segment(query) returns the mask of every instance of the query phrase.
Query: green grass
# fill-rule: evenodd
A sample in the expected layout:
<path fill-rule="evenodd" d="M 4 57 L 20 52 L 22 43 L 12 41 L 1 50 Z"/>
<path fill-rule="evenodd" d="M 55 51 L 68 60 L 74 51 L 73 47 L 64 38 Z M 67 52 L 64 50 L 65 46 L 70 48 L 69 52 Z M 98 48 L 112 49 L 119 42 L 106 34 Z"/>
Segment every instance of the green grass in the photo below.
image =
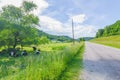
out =
<path fill-rule="evenodd" d="M 37 48 L 43 51 L 49 51 L 47 52 L 52 51 L 56 51 L 64 49 L 66 46 L 70 46 L 71 43 L 49 43 L 51 44 L 46 44 L 38 45 Z M 34 45 L 30 45 L 32 46 L 30 47 L 27 46 L 23 48 L 26 49 L 28 51 L 32 51 L 33 50 L 32 47 Z"/>
<path fill-rule="evenodd" d="M 94 39 L 89 42 L 93 42 L 105 45 L 117 48 L 120 48 L 120 35 L 118 35 L 114 36 L 104 37 Z"/>
<path fill-rule="evenodd" d="M 42 45 L 38 46 L 42 51 L 40 55 L 36 55 L 30 54 L 28 56 L 15 58 L 9 57 L 0 57 L 0 80 L 58 80 L 62 73 L 64 74 L 66 74 L 61 76 L 63 77 L 67 74 L 63 73 L 63 71 L 70 71 L 72 74 L 72 68 L 76 68 L 73 65 L 79 62 L 76 62 L 78 58 L 74 55 L 78 55 L 76 54 L 81 53 L 82 49 L 80 51 L 80 47 L 83 46 L 83 43 L 79 44 L 78 42 L 76 45 L 71 45 L 71 43 L 58 43 L 56 44 L 50 44 Z M 29 47 L 27 47 L 23 48 L 30 52 L 33 49 Z M 81 56 L 79 57 L 80 61 L 81 61 Z M 78 69 L 76 71 L 78 74 Z M 68 80 L 70 79 L 64 78 Z M 78 63 L 81 64 L 81 63 L 82 62 Z M 72 63 L 73 67 L 71 65 Z M 79 50 L 80 52 L 78 52 Z M 76 63 L 74 63 L 75 61 Z M 70 67 L 69 69 L 69 65 Z"/>
<path fill-rule="evenodd" d="M 62 75 L 63 75 L 60 80 L 76 80 L 80 79 L 80 72 L 81 74 L 80 70 L 81 72 L 83 68 L 83 66 L 82 62 L 83 58 L 84 46 L 84 42 L 82 45 L 76 53 L 76 54 L 71 60 L 68 64 L 68 66 L 65 71 Z"/>

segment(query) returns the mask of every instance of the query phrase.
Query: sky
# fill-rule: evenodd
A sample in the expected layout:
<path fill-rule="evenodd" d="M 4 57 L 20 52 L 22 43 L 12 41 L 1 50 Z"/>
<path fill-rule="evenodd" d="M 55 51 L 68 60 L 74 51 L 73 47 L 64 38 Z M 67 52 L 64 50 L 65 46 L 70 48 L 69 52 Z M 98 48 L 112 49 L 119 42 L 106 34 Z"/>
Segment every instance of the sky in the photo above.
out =
<path fill-rule="evenodd" d="M 108 25 L 112 24 L 118 20 L 120 19 L 120 4 L 119 6 L 120 0 L 26 0 L 29 1 L 33 1 L 38 7 L 33 13 L 39 17 L 40 21 L 39 24 L 40 22 L 41 27 L 37 27 L 41 30 L 50 34 L 57 35 L 63 35 L 72 37 L 72 20 L 73 18 L 75 34 L 75 38 L 84 37 L 94 37 L 98 29 L 103 28 Z M 5 5 L 12 4 L 16 6 L 20 6 L 23 0 L 0 0 L 0 8 Z"/>

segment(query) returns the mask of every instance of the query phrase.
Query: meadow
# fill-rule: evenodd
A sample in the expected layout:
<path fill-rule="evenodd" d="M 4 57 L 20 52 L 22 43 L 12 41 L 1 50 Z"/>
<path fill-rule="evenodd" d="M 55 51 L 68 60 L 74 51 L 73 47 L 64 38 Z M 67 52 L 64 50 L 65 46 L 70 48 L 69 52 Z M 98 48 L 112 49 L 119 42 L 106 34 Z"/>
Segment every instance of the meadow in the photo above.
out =
<path fill-rule="evenodd" d="M 39 55 L 35 55 L 33 52 L 31 47 L 24 47 L 24 49 L 25 49 L 29 52 L 28 56 L 22 56 L 14 58 L 15 57 L 6 57 L 0 56 L 0 80 L 74 80 L 72 79 L 77 80 L 78 78 L 80 69 L 82 69 L 82 54 L 84 50 L 84 44 L 82 41 L 81 43 L 77 43 L 74 45 L 71 43 L 56 43 L 41 45 L 36 46 L 40 49 L 41 49 L 41 53 Z"/>
<path fill-rule="evenodd" d="M 120 48 L 120 35 L 116 35 L 114 36 L 104 37 L 96 38 L 92 40 L 89 41 L 92 42 L 93 42 L 101 44 L 108 46 L 115 47 L 116 48 Z"/>

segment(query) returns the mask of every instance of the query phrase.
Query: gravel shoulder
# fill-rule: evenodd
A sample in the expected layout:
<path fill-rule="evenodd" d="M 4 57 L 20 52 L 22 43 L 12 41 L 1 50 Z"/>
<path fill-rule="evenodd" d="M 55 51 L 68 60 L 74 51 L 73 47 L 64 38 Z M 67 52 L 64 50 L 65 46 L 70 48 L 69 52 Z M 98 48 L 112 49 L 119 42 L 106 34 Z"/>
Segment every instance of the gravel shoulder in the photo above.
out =
<path fill-rule="evenodd" d="M 83 66 L 84 66 L 82 78 L 84 80 L 120 80 L 120 49 L 113 48 L 97 44 L 88 42 L 84 43 L 86 44 L 86 47 L 85 52 L 83 56 Z"/>

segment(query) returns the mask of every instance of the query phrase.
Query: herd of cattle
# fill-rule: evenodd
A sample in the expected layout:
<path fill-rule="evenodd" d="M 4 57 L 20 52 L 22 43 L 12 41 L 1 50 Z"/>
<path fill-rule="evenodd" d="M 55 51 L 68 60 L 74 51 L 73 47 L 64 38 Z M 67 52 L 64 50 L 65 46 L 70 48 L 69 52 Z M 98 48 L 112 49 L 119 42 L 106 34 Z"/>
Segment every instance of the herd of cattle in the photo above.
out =
<path fill-rule="evenodd" d="M 22 50 L 21 52 L 20 48 L 15 49 L 11 48 L 10 48 L 6 50 L 0 51 L 0 54 L 9 53 L 9 56 L 14 57 L 23 56 L 27 56 L 28 54 L 26 50 Z M 34 52 L 34 54 L 40 54 L 40 49 L 38 49 L 38 51 L 36 47 L 32 47 Z"/>

